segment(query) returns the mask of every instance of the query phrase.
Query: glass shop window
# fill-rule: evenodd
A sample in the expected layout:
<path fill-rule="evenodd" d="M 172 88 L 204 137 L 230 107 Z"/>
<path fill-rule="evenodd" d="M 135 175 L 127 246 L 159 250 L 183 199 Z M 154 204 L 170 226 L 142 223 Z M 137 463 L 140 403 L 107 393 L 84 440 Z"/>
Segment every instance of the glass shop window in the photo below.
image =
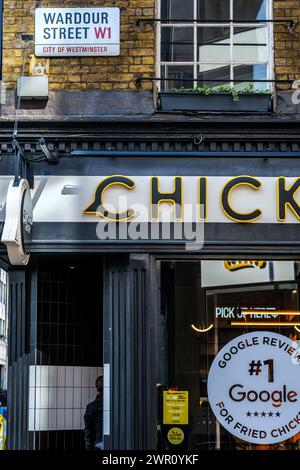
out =
<path fill-rule="evenodd" d="M 161 90 L 169 90 L 183 88 L 233 86 L 238 89 L 244 88 L 250 85 L 255 89 L 264 90 L 270 89 L 270 84 L 266 81 L 272 79 L 271 54 L 270 40 L 272 32 L 272 24 L 266 20 L 270 19 L 271 0 L 184 0 L 160 0 L 162 21 L 159 26 L 160 39 L 160 66 L 161 80 Z"/>
<path fill-rule="evenodd" d="M 227 260 L 181 261 L 162 261 L 158 263 L 160 281 L 157 322 L 157 447 L 161 450 L 210 450 L 219 449 L 242 450 L 285 450 L 300 449 L 300 433 L 274 444 L 260 445 L 236 437 L 221 426 L 211 409 L 207 389 L 207 382 L 209 371 L 216 355 L 223 347 L 236 338 L 247 333 L 258 332 L 277 333 L 292 341 L 296 348 L 300 343 L 300 319 L 299 298 L 300 262 L 288 261 L 233 261 Z M 275 421 L 285 407 L 278 400 L 273 406 L 266 404 L 268 412 L 272 412 Z M 274 373 L 279 381 L 280 373 L 277 369 Z M 253 392 L 249 397 L 249 408 L 253 399 Z M 265 391 L 261 398 L 266 401 L 268 397 Z M 244 417 L 247 423 L 246 412 L 250 410 L 245 408 Z M 257 418 L 254 411 L 251 423 Z M 173 424 L 178 417 L 178 425 Z M 280 388 L 276 382 L 273 387 Z M 170 417 L 175 420 L 172 425 Z M 178 402 L 172 402 L 175 397 Z"/>
<path fill-rule="evenodd" d="M 3 45 L 3 16 L 4 4 L 4 0 L 0 0 L 0 78 L 2 78 L 2 67 L 3 59 L 2 55 Z"/>

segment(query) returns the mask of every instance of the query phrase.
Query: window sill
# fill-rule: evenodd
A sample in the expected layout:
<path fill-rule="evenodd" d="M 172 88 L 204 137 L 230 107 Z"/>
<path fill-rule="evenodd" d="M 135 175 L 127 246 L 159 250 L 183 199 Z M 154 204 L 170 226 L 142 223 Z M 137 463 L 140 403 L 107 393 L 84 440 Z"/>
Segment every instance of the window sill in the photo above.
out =
<path fill-rule="evenodd" d="M 170 112 L 174 111 L 189 112 L 199 112 L 203 111 L 214 112 L 250 112 L 261 113 L 272 112 L 272 99 L 270 94 L 244 94 L 239 96 L 239 100 L 235 102 L 231 95 L 225 94 L 206 95 L 193 92 L 177 92 L 167 91 L 159 93 L 160 105 L 159 110 Z"/>

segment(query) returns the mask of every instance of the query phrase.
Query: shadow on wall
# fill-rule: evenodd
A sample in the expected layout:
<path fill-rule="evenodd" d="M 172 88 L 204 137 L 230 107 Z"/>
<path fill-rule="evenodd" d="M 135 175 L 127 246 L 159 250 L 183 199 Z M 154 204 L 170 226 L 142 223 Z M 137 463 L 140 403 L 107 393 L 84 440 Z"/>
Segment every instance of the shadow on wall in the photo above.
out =
<path fill-rule="evenodd" d="M 141 91 L 69 91 L 49 92 L 49 100 L 21 100 L 18 116 L 21 118 L 40 119 L 69 118 L 67 117 L 80 119 L 110 116 L 145 115 L 151 115 L 154 111 L 152 91 L 147 90 Z M 2 99 L 1 112 L 2 110 L 2 117 L 10 118 L 14 118 L 18 104 L 18 100 L 14 91 L 6 91 Z"/>

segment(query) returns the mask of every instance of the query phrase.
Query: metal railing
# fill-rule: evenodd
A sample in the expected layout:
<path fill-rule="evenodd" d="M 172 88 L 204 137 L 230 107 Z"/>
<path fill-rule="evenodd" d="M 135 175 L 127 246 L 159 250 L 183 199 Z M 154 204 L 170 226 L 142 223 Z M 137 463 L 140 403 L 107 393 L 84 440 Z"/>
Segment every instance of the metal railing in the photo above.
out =
<path fill-rule="evenodd" d="M 161 18 L 139 18 L 136 22 L 136 26 L 141 26 L 146 24 L 157 23 L 164 23 L 169 24 L 176 23 L 183 24 L 187 23 L 212 24 L 261 24 L 269 23 L 278 24 L 286 24 L 287 31 L 292 32 L 295 28 L 298 22 L 293 19 L 281 19 L 251 20 L 238 20 L 234 19 L 212 20 L 190 19 L 175 19 L 169 18 L 165 19 Z"/>
<path fill-rule="evenodd" d="M 296 79 L 286 79 L 282 80 L 270 79 L 236 79 L 225 81 L 227 80 L 215 79 L 198 79 L 195 81 L 203 83 L 207 82 L 227 84 L 231 82 L 238 83 L 270 83 L 275 84 L 279 83 L 284 84 L 288 84 L 292 85 Z M 135 79 L 135 83 L 137 87 L 141 86 L 141 83 L 147 81 L 161 81 L 159 82 L 167 81 L 190 82 L 190 83 L 195 80 L 192 78 L 168 78 L 152 77 L 148 77 L 140 76 Z"/>

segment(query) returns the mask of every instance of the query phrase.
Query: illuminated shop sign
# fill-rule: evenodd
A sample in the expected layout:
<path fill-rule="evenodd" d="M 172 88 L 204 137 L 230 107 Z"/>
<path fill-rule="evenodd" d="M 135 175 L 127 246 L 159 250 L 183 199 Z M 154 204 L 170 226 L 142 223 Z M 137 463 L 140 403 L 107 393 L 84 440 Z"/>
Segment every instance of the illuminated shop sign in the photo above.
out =
<path fill-rule="evenodd" d="M 94 198 L 84 211 L 85 215 L 98 215 L 110 221 L 127 221 L 137 218 L 137 211 L 128 206 L 124 211 L 113 212 L 104 204 L 104 194 L 109 190 L 112 197 L 112 191 L 117 188 L 122 188 L 129 197 L 129 193 L 138 194 L 140 185 L 148 189 L 148 194 L 138 200 L 150 206 L 150 220 L 159 220 L 161 205 L 166 204 L 172 204 L 174 219 L 178 221 L 188 218 L 195 220 L 213 221 L 218 213 L 223 215 L 219 219 L 231 220 L 235 222 L 246 223 L 257 221 L 266 222 L 274 219 L 284 223 L 292 214 L 293 219 L 300 220 L 300 200 L 297 200 L 300 178 L 260 178 L 249 176 L 239 176 L 231 178 L 217 177 L 183 177 L 179 176 L 172 178 L 165 177 L 161 178 L 155 176 L 147 178 L 143 177 L 131 177 L 120 175 L 116 175 L 105 178 L 99 182 L 95 190 Z M 163 182 L 167 187 L 163 188 Z"/>
<path fill-rule="evenodd" d="M 202 287 L 213 287 L 220 286 L 264 283 L 284 281 L 295 281 L 294 263 L 289 261 L 280 262 L 272 261 L 232 261 L 210 260 L 201 261 L 201 270 L 202 274 L 201 283 Z M 233 313 L 233 311 L 228 311 L 227 313 Z M 225 315 L 225 311 L 223 311 L 223 315 Z M 239 267 L 238 270 L 234 268 Z M 267 307 L 262 308 L 262 310 Z"/>
<path fill-rule="evenodd" d="M 98 176 L 40 176 L 36 175 L 34 192 L 35 196 L 34 221 L 43 222 L 152 222 L 169 220 L 175 222 L 196 222 L 217 223 L 274 224 L 279 223 L 298 224 L 300 220 L 300 177 L 271 177 L 193 176 L 130 176 L 126 175 Z M 259 261 L 241 262 L 228 261 L 222 268 L 231 279 L 244 273 L 255 272 L 256 277 L 265 276 L 271 264 Z M 11 177 L 0 177 L 4 193 L 5 181 L 9 181 Z"/>
<path fill-rule="evenodd" d="M 37 8 L 35 14 L 35 55 L 40 56 L 115 56 L 120 54 L 120 9 L 115 8 Z"/>
<path fill-rule="evenodd" d="M 258 331 L 240 336 L 231 341 L 222 348 L 216 356 L 209 371 L 208 380 L 208 396 L 211 407 L 216 417 L 223 427 L 233 435 L 245 441 L 257 444 L 273 444 L 291 438 L 300 432 L 300 352 L 298 344 L 286 337 L 275 333 Z"/>
<path fill-rule="evenodd" d="M 299 333 L 300 321 L 299 323 L 300 311 L 298 310 L 282 310 L 270 307 L 254 307 L 226 306 L 215 307 L 215 318 L 218 322 L 212 323 L 206 327 L 199 327 L 193 324 L 191 326 L 192 329 L 198 333 L 207 333 L 216 326 L 230 328 L 235 326 L 242 327 L 248 326 L 257 327 L 267 326 L 272 327 L 276 326 L 279 327 L 287 327 L 296 329 Z"/>
<path fill-rule="evenodd" d="M 215 308 L 215 318 L 218 319 L 226 319 L 226 320 L 230 319 L 234 320 L 235 319 L 245 319 L 245 317 L 252 319 L 274 319 L 280 316 L 276 313 L 276 308 L 256 307 L 252 309 L 249 309 L 245 307 L 233 306 L 220 306 Z M 247 316 L 245 312 L 246 312 L 247 310 Z"/>
<path fill-rule="evenodd" d="M 224 268 L 232 272 L 238 271 L 244 269 L 264 269 L 268 266 L 266 261 L 256 261 L 246 260 L 242 261 L 238 260 L 227 260 L 229 261 L 224 261 Z"/>
<path fill-rule="evenodd" d="M 247 307 L 225 306 L 223 307 L 215 307 L 215 318 L 220 321 L 224 320 L 227 326 L 240 326 L 238 327 L 250 326 L 257 327 L 266 326 L 275 327 L 273 326 L 286 327 L 294 327 L 298 332 L 300 324 L 299 319 L 300 311 L 296 310 L 282 310 L 273 308 L 259 307 L 251 308 Z"/>

